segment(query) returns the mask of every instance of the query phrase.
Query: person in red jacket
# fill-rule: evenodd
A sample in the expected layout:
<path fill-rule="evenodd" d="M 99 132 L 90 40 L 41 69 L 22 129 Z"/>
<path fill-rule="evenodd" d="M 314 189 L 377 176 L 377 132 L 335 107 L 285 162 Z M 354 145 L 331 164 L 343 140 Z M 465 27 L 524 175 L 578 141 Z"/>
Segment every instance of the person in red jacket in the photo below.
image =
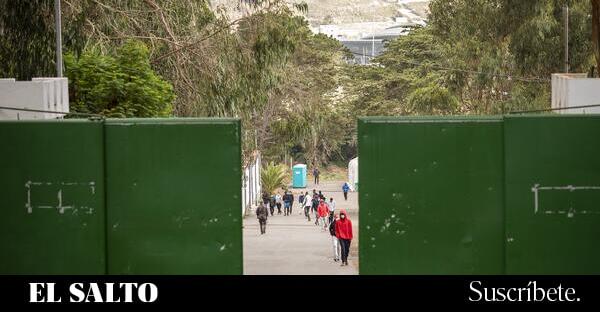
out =
<path fill-rule="evenodd" d="M 328 215 L 329 217 L 329 210 L 327 204 L 323 201 L 325 200 L 321 199 L 317 209 L 317 211 L 319 218 L 318 217 L 320 223 L 322 223 L 323 231 L 326 231 L 328 227 L 327 220 Z"/>
<path fill-rule="evenodd" d="M 351 220 L 347 216 L 346 212 L 343 208 L 340 212 L 340 219 L 336 221 L 335 229 L 336 235 L 340 243 L 341 247 L 342 266 L 346 265 L 347 267 L 348 263 L 347 260 L 349 253 L 351 241 L 353 237 L 352 232 L 352 224 Z"/>

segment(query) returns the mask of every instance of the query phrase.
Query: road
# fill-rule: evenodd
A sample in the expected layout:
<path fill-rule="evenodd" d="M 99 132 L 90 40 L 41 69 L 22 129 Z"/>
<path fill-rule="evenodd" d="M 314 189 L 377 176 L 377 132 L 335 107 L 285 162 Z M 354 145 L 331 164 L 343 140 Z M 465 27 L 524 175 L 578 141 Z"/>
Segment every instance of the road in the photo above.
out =
<path fill-rule="evenodd" d="M 341 208 L 346 209 L 353 224 L 354 237 L 358 238 L 358 193 L 350 193 L 348 201 L 344 201 L 341 189 L 343 182 L 339 181 L 325 182 L 315 187 L 311 182 L 306 189 L 294 189 L 295 202 L 292 215 L 286 216 L 276 214 L 268 219 L 267 234 L 260 235 L 258 223 L 253 214 L 248 215 L 244 220 L 243 238 L 244 242 L 244 274 L 251 275 L 353 275 L 358 274 L 358 239 L 353 239 L 349 260 L 349 265 L 342 267 L 339 262 L 333 262 L 333 253 L 330 233 L 318 227 L 312 222 L 308 222 L 300 211 L 297 199 L 300 192 L 313 189 L 322 190 L 324 195 L 328 197 L 333 197 L 337 204 L 337 212 Z"/>

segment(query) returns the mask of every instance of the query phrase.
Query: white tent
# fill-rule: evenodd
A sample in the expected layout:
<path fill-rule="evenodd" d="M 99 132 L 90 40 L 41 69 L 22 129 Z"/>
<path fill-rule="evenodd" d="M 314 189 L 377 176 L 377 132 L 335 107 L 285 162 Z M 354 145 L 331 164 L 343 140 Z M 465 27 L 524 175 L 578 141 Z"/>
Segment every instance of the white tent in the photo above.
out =
<path fill-rule="evenodd" d="M 350 185 L 352 191 L 356 191 L 358 184 L 358 157 L 353 159 L 349 162 L 348 169 L 348 181 Z"/>

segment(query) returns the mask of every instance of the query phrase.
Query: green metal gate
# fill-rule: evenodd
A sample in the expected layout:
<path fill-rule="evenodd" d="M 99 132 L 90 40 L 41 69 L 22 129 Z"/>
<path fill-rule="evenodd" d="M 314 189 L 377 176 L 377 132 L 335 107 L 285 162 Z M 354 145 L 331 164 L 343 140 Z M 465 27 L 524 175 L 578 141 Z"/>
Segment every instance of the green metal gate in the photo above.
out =
<path fill-rule="evenodd" d="M 508 274 L 600 274 L 600 251 L 597 246 L 600 235 L 600 138 L 600 116 L 538 116 L 536 117 L 507 117 L 505 121 L 506 177 L 506 261 Z"/>
<path fill-rule="evenodd" d="M 101 122 L 63 120 L 65 121 L 0 122 L 0 141 L 3 146 L 0 156 L 0 192 L 2 216 L 0 224 L 0 274 L 104 274 L 106 265 L 105 238 L 104 167 L 103 126 Z"/>
<path fill-rule="evenodd" d="M 184 120 L 166 119 L 162 120 L 108 120 L 106 126 L 107 180 L 108 194 L 108 244 L 109 274 L 242 274 L 241 170 L 240 131 L 238 120 L 188 119 Z"/>
<path fill-rule="evenodd" d="M 502 120 L 497 118 L 363 118 L 359 120 L 359 142 L 361 189 L 359 196 L 360 230 L 360 274 L 501 274 L 504 266 L 503 241 L 503 173 Z"/>
<path fill-rule="evenodd" d="M 360 172 L 362 188 L 360 195 L 360 274 L 600 274 L 600 253 L 596 247 L 600 231 L 600 140 L 596 137 L 600 132 L 600 116 L 544 116 L 512 116 L 501 118 L 418 118 L 364 118 L 359 121 Z"/>
<path fill-rule="evenodd" d="M 596 248 L 596 238 L 600 236 L 600 141 L 595 136 L 600 130 L 600 116 L 527 116 L 523 117 L 367 118 L 359 119 L 360 185 L 360 274 L 600 274 L 600 253 Z M 0 138 L 4 148 L 0 156 L 0 193 L 4 215 L 0 222 L 0 274 L 242 274 L 240 122 L 234 119 L 129 119 L 101 121 L 76 120 L 17 122 L 0 122 Z"/>
<path fill-rule="evenodd" d="M 0 157 L 0 192 L 3 216 L 0 221 L 0 274 L 242 274 L 241 165 L 240 122 L 236 119 L 129 119 L 103 121 L 73 120 L 0 122 L 0 139 L 4 147 Z"/>

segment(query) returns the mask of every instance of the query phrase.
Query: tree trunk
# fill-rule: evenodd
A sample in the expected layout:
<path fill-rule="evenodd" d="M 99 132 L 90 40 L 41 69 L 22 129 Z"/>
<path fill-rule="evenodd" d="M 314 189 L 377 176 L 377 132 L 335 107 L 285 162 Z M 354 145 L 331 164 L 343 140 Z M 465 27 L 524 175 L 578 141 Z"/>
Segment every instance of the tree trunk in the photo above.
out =
<path fill-rule="evenodd" d="M 600 0 L 591 0 L 592 8 L 592 40 L 594 53 L 596 61 L 596 68 L 595 72 L 596 76 L 600 77 L 600 72 L 599 74 L 600 68 Z"/>

